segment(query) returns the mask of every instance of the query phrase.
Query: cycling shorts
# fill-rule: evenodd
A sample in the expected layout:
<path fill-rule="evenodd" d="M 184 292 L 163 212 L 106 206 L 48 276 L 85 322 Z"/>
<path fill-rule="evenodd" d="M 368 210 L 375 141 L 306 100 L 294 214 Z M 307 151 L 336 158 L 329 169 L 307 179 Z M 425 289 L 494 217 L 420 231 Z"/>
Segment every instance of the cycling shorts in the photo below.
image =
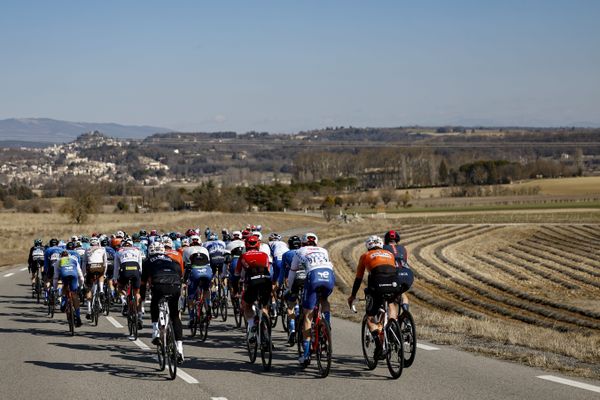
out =
<path fill-rule="evenodd" d="M 124 288 L 131 279 L 133 289 L 139 289 L 141 286 L 141 275 L 140 271 L 136 267 L 134 270 L 133 266 L 127 266 L 126 263 L 121 268 L 119 272 L 118 283 Z"/>
<path fill-rule="evenodd" d="M 61 275 L 61 279 L 63 284 L 63 287 L 69 287 L 69 291 L 76 292 L 79 288 L 79 280 L 77 275 L 75 274 L 64 274 L 66 275 Z"/>
<path fill-rule="evenodd" d="M 252 304 L 257 300 L 261 308 L 268 305 L 271 301 L 272 286 L 271 284 L 270 277 L 266 276 L 267 277 L 258 278 L 249 280 L 243 295 L 243 301 L 248 304 Z"/>
<path fill-rule="evenodd" d="M 273 283 L 274 283 L 278 282 L 280 273 L 282 272 L 283 264 L 283 260 L 279 259 L 274 259 L 272 263 L 271 274 L 271 279 Z"/>
<path fill-rule="evenodd" d="M 329 268 L 316 268 L 307 275 L 302 298 L 302 307 L 305 309 L 313 309 L 317 303 L 317 292 L 321 292 L 321 299 L 326 299 L 332 292 L 335 285 L 335 279 L 333 270 Z"/>
<path fill-rule="evenodd" d="M 210 278 L 204 277 L 200 277 L 196 279 L 190 277 L 188 284 L 188 297 L 191 301 L 196 297 L 196 293 L 198 289 L 203 290 L 209 290 L 212 277 Z"/>
<path fill-rule="evenodd" d="M 305 279 L 295 279 L 293 285 L 291 289 L 285 297 L 285 299 L 287 303 L 290 308 L 294 306 L 296 303 L 300 294 L 302 293 L 305 283 Z"/>

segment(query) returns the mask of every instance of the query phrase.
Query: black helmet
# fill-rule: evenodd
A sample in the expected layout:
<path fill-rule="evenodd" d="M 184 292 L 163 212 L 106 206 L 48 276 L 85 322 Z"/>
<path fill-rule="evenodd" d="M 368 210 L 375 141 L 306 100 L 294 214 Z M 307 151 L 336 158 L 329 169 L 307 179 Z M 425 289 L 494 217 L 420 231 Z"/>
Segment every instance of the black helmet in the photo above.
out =
<path fill-rule="evenodd" d="M 54 246 L 58 246 L 59 242 L 58 239 L 54 238 L 51 238 L 49 242 L 49 246 L 54 247 Z"/>
<path fill-rule="evenodd" d="M 74 250 L 75 248 L 75 243 L 73 242 L 68 242 L 66 245 L 66 249 L 69 250 Z"/>
<path fill-rule="evenodd" d="M 299 236 L 293 235 L 295 236 L 291 236 L 288 240 L 288 245 L 290 249 L 299 249 L 301 246 L 301 240 Z"/>
<path fill-rule="evenodd" d="M 34 246 L 38 247 L 43 245 L 41 244 L 43 243 L 41 239 L 35 239 L 34 242 Z"/>
<path fill-rule="evenodd" d="M 106 237 L 102 239 L 100 243 L 102 247 L 108 247 L 109 245 L 108 237 L 107 239 Z"/>

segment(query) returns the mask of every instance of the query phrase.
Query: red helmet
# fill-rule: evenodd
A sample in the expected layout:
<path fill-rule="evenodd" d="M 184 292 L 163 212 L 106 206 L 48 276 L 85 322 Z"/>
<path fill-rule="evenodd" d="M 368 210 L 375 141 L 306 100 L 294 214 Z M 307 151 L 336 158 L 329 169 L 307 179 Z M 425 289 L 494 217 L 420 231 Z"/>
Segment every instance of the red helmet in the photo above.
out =
<path fill-rule="evenodd" d="M 387 231 L 384 236 L 384 240 L 386 244 L 388 244 L 393 241 L 393 242 L 397 242 L 396 243 L 400 241 L 400 236 L 396 231 L 393 230 Z"/>
<path fill-rule="evenodd" d="M 259 249 L 260 247 L 260 241 L 257 235 L 250 235 L 252 236 L 248 236 L 245 240 L 245 245 L 246 249 Z"/>
<path fill-rule="evenodd" d="M 196 231 L 195 230 L 190 228 L 186 231 L 186 235 L 187 237 L 191 237 L 195 235 L 196 235 Z"/>
<path fill-rule="evenodd" d="M 248 229 L 242 231 L 242 239 L 246 239 L 247 238 L 251 235 L 251 233 Z"/>

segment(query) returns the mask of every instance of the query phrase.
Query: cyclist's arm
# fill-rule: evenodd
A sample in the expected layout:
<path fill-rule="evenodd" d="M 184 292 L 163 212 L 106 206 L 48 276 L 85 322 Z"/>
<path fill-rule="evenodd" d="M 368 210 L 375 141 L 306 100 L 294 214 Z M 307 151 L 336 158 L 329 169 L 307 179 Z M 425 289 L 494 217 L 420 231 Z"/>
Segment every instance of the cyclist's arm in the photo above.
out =
<path fill-rule="evenodd" d="M 80 265 L 77 261 L 76 266 L 76 268 L 78 276 L 79 283 L 82 288 L 84 284 L 84 276 Z"/>
<path fill-rule="evenodd" d="M 366 265 L 365 264 L 365 255 L 363 254 L 360 259 L 356 270 L 356 275 L 352 289 L 352 292 L 351 297 L 355 297 L 357 293 L 361 286 L 364 275 Z"/>

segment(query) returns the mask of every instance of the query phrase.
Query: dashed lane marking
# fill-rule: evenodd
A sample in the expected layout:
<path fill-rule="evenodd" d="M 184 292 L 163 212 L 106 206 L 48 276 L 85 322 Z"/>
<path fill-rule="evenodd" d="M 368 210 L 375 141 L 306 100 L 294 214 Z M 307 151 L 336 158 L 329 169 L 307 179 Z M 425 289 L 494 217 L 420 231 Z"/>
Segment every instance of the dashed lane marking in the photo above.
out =
<path fill-rule="evenodd" d="M 600 387 L 593 385 L 567 379 L 549 375 L 536 376 L 538 378 L 554 382 L 563 384 L 594 392 L 600 393 Z"/>
<path fill-rule="evenodd" d="M 13 273 L 8 273 L 3 276 L 5 277 L 9 277 L 15 274 Z"/>
<path fill-rule="evenodd" d="M 422 344 L 418 343 L 417 344 L 417 348 L 428 351 L 433 351 L 440 350 L 439 348 Z"/>
<path fill-rule="evenodd" d="M 148 346 L 143 342 L 139 339 L 137 339 L 132 342 L 135 344 L 143 350 L 150 350 L 150 347 Z"/>
<path fill-rule="evenodd" d="M 122 326 L 117 320 L 110 316 L 107 316 L 106 318 L 114 327 L 119 328 L 123 328 L 123 324 Z"/>
<path fill-rule="evenodd" d="M 197 384 L 200 382 L 199 381 L 195 379 L 195 378 L 188 374 L 180 368 L 178 368 L 177 371 L 177 377 L 179 377 L 189 384 Z"/>
<path fill-rule="evenodd" d="M 225 397 L 211 397 L 211 400 L 229 400 Z"/>
<path fill-rule="evenodd" d="M 18 271 L 25 271 L 29 269 L 26 267 L 22 268 Z"/>

